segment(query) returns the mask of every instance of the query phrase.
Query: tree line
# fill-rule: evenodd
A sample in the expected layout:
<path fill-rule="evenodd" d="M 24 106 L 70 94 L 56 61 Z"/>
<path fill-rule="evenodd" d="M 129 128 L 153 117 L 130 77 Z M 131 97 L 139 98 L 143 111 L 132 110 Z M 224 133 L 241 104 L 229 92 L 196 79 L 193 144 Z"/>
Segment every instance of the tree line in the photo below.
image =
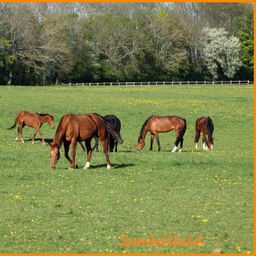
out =
<path fill-rule="evenodd" d="M 23 85 L 36 84 L 41 85 L 74 82 L 132 81 L 203 80 L 224 80 L 228 79 L 247 80 L 253 80 L 253 5 L 249 3 L 85 3 L 0 3 L 0 84 L 18 84 Z"/>

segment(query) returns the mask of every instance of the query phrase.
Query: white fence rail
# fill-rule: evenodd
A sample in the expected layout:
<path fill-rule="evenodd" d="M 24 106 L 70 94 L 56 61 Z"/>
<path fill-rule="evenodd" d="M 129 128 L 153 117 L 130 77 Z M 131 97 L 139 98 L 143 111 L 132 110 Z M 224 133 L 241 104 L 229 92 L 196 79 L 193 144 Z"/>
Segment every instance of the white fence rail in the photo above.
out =
<path fill-rule="evenodd" d="M 151 85 L 247 85 L 251 84 L 251 85 L 255 82 L 248 80 L 238 80 L 234 81 L 231 80 L 227 81 L 158 81 L 138 82 L 101 82 L 81 83 L 72 83 L 64 84 L 66 83 L 61 83 L 61 85 L 76 86 L 130 86 Z"/>

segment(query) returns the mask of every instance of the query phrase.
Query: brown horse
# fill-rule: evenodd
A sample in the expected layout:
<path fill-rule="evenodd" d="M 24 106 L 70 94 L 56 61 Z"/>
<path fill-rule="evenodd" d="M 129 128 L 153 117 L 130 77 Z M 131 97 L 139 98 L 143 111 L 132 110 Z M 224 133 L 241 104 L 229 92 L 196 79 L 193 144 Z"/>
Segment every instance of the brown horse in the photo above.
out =
<path fill-rule="evenodd" d="M 148 118 L 143 124 L 141 129 L 139 139 L 138 137 L 137 151 L 139 151 L 143 149 L 145 145 L 145 137 L 148 131 L 149 132 L 151 133 L 150 144 L 150 150 L 154 149 L 153 148 L 153 143 L 155 136 L 157 141 L 158 147 L 158 151 L 162 150 L 161 149 L 159 137 L 158 133 L 163 133 L 175 130 L 176 134 L 176 138 L 175 145 L 172 151 L 172 153 L 176 151 L 179 143 L 180 143 L 180 147 L 179 152 L 182 151 L 183 143 L 183 137 L 185 133 L 186 129 L 186 120 L 180 117 L 176 116 L 157 116 L 153 115 Z"/>
<path fill-rule="evenodd" d="M 121 137 L 118 133 L 114 131 L 110 124 L 101 116 L 97 114 L 85 114 L 81 115 L 71 114 L 67 114 L 62 117 L 60 121 L 57 129 L 55 135 L 54 140 L 51 146 L 51 168 L 55 168 L 56 165 L 60 156 L 59 150 L 63 141 L 65 153 L 65 156 L 70 163 L 72 168 L 77 168 L 75 159 L 76 153 L 77 142 L 85 141 L 87 152 L 87 161 L 84 168 L 85 169 L 89 168 L 92 155 L 91 139 L 95 137 L 99 138 L 101 143 L 106 157 L 107 169 L 110 169 L 110 164 L 108 150 L 109 143 L 108 142 L 108 134 L 110 134 L 120 143 L 124 142 Z M 72 160 L 68 154 L 70 145 L 71 143 L 72 149 Z"/>
<path fill-rule="evenodd" d="M 196 133 L 194 142 L 195 144 L 196 150 L 198 147 L 198 143 L 200 136 L 201 131 L 203 135 L 203 148 L 204 150 L 213 149 L 213 136 L 214 126 L 211 118 L 209 116 L 207 117 L 201 117 L 197 118 L 195 125 L 195 131 Z M 208 139 L 207 137 L 206 135 L 208 135 Z"/>
<path fill-rule="evenodd" d="M 46 122 L 48 123 L 51 128 L 54 128 L 54 120 L 53 116 L 49 114 L 32 113 L 23 110 L 19 112 L 16 116 L 13 126 L 7 129 L 10 130 L 16 127 L 17 123 L 18 123 L 18 135 L 15 140 L 21 139 L 22 143 L 24 143 L 24 142 L 22 134 L 22 128 L 25 126 L 35 128 L 35 130 L 32 137 L 32 142 L 34 145 L 34 139 L 36 135 L 37 131 L 40 134 L 42 141 L 43 144 L 45 144 L 44 138 L 42 133 L 40 129 L 42 125 Z"/>

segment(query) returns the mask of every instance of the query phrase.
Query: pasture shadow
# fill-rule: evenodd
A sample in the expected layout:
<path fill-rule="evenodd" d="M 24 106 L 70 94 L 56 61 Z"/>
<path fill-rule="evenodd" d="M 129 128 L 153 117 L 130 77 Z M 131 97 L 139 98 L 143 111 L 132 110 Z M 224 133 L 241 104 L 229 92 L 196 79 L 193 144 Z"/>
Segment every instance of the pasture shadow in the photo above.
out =
<path fill-rule="evenodd" d="M 132 167 L 136 165 L 132 164 L 129 164 L 130 163 L 126 164 L 111 164 L 111 169 L 118 169 Z M 93 169 L 103 168 L 105 167 L 106 169 L 106 164 L 97 164 L 95 165 L 91 165 L 89 169 L 90 171 L 90 169 L 94 170 Z"/>
<path fill-rule="evenodd" d="M 136 150 L 121 150 L 117 152 L 124 153 L 136 153 Z"/>
<path fill-rule="evenodd" d="M 48 138 L 44 138 L 45 143 L 50 146 L 53 141 L 53 139 Z M 42 142 L 41 138 L 35 138 L 34 140 L 35 142 L 39 141 Z M 31 137 L 30 139 L 24 139 L 25 142 L 32 142 L 32 141 Z"/>
<path fill-rule="evenodd" d="M 177 151 L 177 152 L 172 153 L 172 149 L 168 150 L 162 150 L 159 152 L 157 153 L 161 153 L 162 152 L 175 154 L 180 153 L 178 154 L 187 153 L 200 152 L 200 150 L 194 150 L 188 149 L 184 150 L 184 149 L 180 152 Z M 157 152 L 156 150 L 155 152 Z"/>

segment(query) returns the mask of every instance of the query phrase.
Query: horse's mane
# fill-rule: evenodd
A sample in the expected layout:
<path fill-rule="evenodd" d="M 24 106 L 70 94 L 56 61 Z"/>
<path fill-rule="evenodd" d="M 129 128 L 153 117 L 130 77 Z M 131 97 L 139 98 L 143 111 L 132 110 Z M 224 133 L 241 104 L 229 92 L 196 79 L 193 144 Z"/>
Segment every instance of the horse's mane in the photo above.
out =
<path fill-rule="evenodd" d="M 49 115 L 48 113 L 36 113 L 43 117 Z"/>
<path fill-rule="evenodd" d="M 63 121 L 66 116 L 65 114 L 61 119 L 55 133 L 55 135 L 53 143 L 54 144 L 61 146 L 63 138 L 64 135 L 66 131 L 66 127 L 63 127 Z"/>
<path fill-rule="evenodd" d="M 141 128 L 140 133 L 139 139 L 141 139 L 142 138 L 144 129 L 148 121 L 153 115 L 152 115 L 146 119 Z"/>

